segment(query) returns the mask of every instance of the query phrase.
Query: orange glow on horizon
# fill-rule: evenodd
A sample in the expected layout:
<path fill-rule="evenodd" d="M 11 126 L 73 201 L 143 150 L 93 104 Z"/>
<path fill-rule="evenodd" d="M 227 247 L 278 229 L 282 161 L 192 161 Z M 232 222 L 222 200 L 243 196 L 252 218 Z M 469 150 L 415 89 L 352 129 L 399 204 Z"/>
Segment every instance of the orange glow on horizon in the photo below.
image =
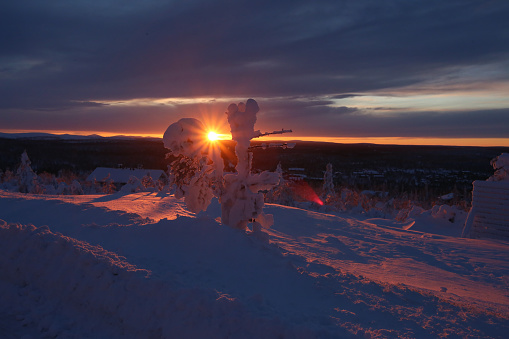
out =
<path fill-rule="evenodd" d="M 310 185 L 305 181 L 296 181 L 298 182 L 294 182 L 291 186 L 296 195 L 301 199 L 307 201 L 313 202 L 321 206 L 325 205 L 324 204 L 323 202 Z"/>
<path fill-rule="evenodd" d="M 282 135 L 276 135 L 274 136 L 266 136 L 257 140 L 264 142 L 267 141 L 300 141 L 340 143 L 350 144 L 357 143 L 365 143 L 395 145 L 426 145 L 459 146 L 499 147 L 509 147 L 509 138 L 436 138 L 414 137 L 328 137 L 312 136 L 290 135 L 286 136 Z M 46 133 L 58 135 L 66 134 L 83 136 L 96 135 L 104 137 L 123 136 L 141 137 L 162 138 L 164 131 L 159 133 L 107 132 L 103 131 L 41 130 L 12 130 L 0 129 L 1 133 Z M 213 120 L 203 121 L 208 130 L 216 131 L 218 135 L 218 140 L 231 140 L 231 135 L 225 132 L 230 130 L 223 124 L 218 123 L 214 124 Z"/>
<path fill-rule="evenodd" d="M 353 144 L 364 143 L 375 144 L 396 145 L 451 146 L 465 146 L 488 147 L 509 147 L 509 138 L 453 138 L 399 137 L 329 137 L 307 136 L 271 136 L 263 138 L 263 140 L 272 141 L 288 141 L 296 142 L 301 141 L 339 143 L 344 144 Z"/>

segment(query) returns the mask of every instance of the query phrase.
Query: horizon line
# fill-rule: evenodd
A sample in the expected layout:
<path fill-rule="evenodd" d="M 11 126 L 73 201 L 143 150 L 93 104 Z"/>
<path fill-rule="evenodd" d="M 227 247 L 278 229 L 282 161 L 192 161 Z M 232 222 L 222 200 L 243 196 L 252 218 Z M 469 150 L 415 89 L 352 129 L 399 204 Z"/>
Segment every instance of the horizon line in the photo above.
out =
<path fill-rule="evenodd" d="M 509 138 L 506 138 L 450 137 L 355 137 L 314 136 L 278 136 L 267 136 L 251 140 L 261 142 L 265 141 L 304 142 L 324 142 L 342 144 L 371 144 L 392 145 L 425 146 L 454 146 L 477 147 L 509 147 Z M 158 134 L 154 133 L 123 133 L 100 131 L 48 130 L 28 130 L 0 129 L 0 133 L 11 134 L 37 134 L 35 133 L 55 135 L 95 136 L 107 138 L 116 137 L 128 137 L 149 138 L 162 139 L 163 133 Z M 231 139 L 222 139 L 226 141 Z"/>

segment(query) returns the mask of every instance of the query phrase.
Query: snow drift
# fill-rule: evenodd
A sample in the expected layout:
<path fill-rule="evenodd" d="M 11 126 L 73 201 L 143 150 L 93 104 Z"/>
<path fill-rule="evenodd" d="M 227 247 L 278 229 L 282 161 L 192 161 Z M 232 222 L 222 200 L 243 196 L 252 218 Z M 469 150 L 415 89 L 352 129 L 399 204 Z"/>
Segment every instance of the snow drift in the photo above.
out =
<path fill-rule="evenodd" d="M 8 224 L 0 219 L 0 267 L 2 271 L 2 312 L 14 311 L 25 325 L 33 322 L 42 335 L 50 337 L 79 338 L 224 338 L 226 333 L 230 337 L 254 338 L 309 337 L 305 332 L 290 330 L 278 321 L 251 317 L 239 302 L 227 295 L 210 289 L 190 288 L 179 288 L 165 281 L 150 278 L 150 271 L 137 268 L 118 255 L 102 248 L 52 232 L 47 226 L 37 228 L 31 225 Z"/>

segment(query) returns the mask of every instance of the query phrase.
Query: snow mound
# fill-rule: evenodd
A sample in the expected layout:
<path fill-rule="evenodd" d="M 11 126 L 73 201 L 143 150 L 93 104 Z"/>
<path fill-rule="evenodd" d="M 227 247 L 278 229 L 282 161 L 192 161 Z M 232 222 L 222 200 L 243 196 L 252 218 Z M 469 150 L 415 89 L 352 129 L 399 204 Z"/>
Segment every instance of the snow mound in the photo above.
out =
<path fill-rule="evenodd" d="M 150 271 L 138 268 L 128 262 L 122 257 L 105 249 L 52 232 L 46 225 L 38 228 L 32 225 L 8 224 L 0 219 L 0 247 L 1 295 L 0 312 L 13 314 L 25 326 L 33 326 L 45 337 L 84 338 L 221 338 L 229 337 L 244 338 L 308 338 L 311 334 L 301 331 L 297 333 L 285 326 L 279 320 L 253 318 L 236 299 L 211 289 L 189 288 L 178 288 L 167 282 L 150 278 Z"/>

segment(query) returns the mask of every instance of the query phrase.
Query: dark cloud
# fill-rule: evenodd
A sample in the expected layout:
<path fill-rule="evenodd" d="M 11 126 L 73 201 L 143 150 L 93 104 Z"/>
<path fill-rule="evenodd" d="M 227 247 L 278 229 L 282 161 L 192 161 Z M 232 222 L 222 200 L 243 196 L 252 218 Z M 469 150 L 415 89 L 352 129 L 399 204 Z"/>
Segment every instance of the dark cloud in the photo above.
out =
<path fill-rule="evenodd" d="M 355 97 L 360 95 L 356 94 L 338 94 L 340 95 L 335 95 L 331 96 L 331 99 L 343 99 Z"/>
<path fill-rule="evenodd" d="M 363 113 L 359 111 L 358 114 L 347 116 L 337 116 L 334 121 L 318 122 L 321 126 L 317 129 L 323 132 L 322 136 L 361 137 L 407 137 L 424 138 L 428 137 L 447 138 L 509 138 L 509 132 L 506 127 L 509 123 L 509 109 L 502 109 L 498 110 L 486 110 L 447 112 L 432 111 L 426 112 L 406 112 L 388 115 Z"/>
<path fill-rule="evenodd" d="M 331 0 L 305 1 L 301 0 L 269 1 L 169 1 L 51 1 L 22 0 L 1 2 L 0 10 L 0 116 L 15 112 L 51 122 L 54 115 L 43 115 L 44 111 L 66 111 L 69 116 L 81 116 L 79 112 L 100 111 L 106 116 L 117 109 L 98 103 L 104 100 L 128 100 L 138 98 L 195 97 L 242 97 L 266 98 L 266 115 L 278 119 L 312 119 L 307 123 L 319 124 L 314 117 L 330 121 L 323 128 L 341 130 L 342 126 L 330 127 L 338 120 L 357 116 L 378 121 L 376 117 L 360 114 L 356 107 L 334 107 L 333 99 L 351 98 L 357 93 L 390 90 L 446 78 L 451 70 L 474 65 L 494 65 L 495 72 L 481 75 L 483 81 L 489 81 L 494 77 L 509 80 L 509 69 L 497 66 L 509 58 L 509 3 L 505 1 L 423 0 L 419 1 Z M 176 113 L 167 106 L 159 108 L 163 115 Z"/>
<path fill-rule="evenodd" d="M 264 132 L 282 129 L 293 129 L 294 135 L 303 136 L 332 137 L 405 137 L 424 138 L 428 137 L 475 138 L 509 138 L 509 109 L 442 112 L 438 111 L 418 112 L 405 112 L 397 109 L 389 115 L 377 113 L 377 111 L 365 111 L 352 107 L 331 107 L 324 101 L 315 100 L 313 104 L 304 101 L 277 99 L 262 99 L 258 101 L 261 110 L 258 117 L 256 128 Z M 161 135 L 170 124 L 183 117 L 207 117 L 215 126 L 222 126 L 225 132 L 229 131 L 224 114 L 229 102 L 209 102 L 197 104 L 186 103 L 168 105 L 136 106 L 74 107 L 67 110 L 50 111 L 44 112 L 44 119 L 40 119 L 42 112 L 30 110 L 16 110 L 9 114 L 0 114 L 0 126 L 12 126 L 12 129 L 47 130 L 101 131 L 122 134 L 137 133 L 141 130 L 147 133 Z"/>

